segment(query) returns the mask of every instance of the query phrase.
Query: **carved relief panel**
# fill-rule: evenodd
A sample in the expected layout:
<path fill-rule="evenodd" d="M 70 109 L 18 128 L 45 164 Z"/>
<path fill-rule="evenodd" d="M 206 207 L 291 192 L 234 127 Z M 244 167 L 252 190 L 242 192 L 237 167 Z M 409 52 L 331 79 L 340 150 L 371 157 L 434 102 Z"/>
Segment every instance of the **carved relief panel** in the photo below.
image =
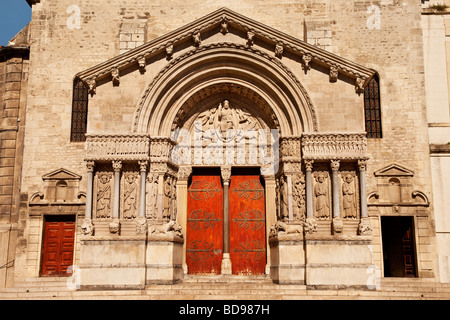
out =
<path fill-rule="evenodd" d="M 124 165 L 121 177 L 121 181 L 120 194 L 121 194 L 120 217 L 123 219 L 128 220 L 136 218 L 138 216 L 139 196 L 139 183 L 140 185 L 139 171 L 136 165 Z"/>
<path fill-rule="evenodd" d="M 113 172 L 104 168 L 99 169 L 95 174 L 94 184 L 93 203 L 93 207 L 94 217 L 98 219 L 106 219 L 111 218 L 112 214 L 112 208 L 113 186 Z"/>
<path fill-rule="evenodd" d="M 342 169 L 344 169 L 340 171 L 339 187 L 340 195 L 340 205 L 341 217 L 345 219 L 355 219 L 359 218 L 360 214 L 360 204 L 359 193 L 359 179 L 354 168 L 352 168 L 342 165 Z"/>
<path fill-rule="evenodd" d="M 313 193 L 313 203 L 314 215 L 317 219 L 322 220 L 326 220 L 330 219 L 332 214 L 331 199 L 331 181 L 329 172 L 326 168 L 326 165 L 318 164 L 313 173 L 313 187 L 312 185 Z"/>

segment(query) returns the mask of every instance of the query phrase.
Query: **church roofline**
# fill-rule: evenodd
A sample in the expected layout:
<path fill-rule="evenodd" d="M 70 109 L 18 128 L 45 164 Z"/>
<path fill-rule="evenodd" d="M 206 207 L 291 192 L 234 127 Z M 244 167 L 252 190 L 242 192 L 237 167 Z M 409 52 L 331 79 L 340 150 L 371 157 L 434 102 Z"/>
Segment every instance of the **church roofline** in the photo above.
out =
<path fill-rule="evenodd" d="M 289 51 L 296 55 L 300 56 L 306 70 L 310 68 L 309 63 L 313 62 L 320 65 L 324 66 L 355 79 L 355 83 L 357 92 L 361 92 L 368 83 L 375 73 L 375 71 L 310 44 L 249 18 L 235 12 L 227 8 L 222 8 L 177 29 L 106 61 L 77 74 L 75 78 L 78 78 L 84 82 L 90 87 L 96 85 L 91 83 L 112 75 L 115 71 L 126 68 L 133 64 L 138 64 L 140 59 L 149 57 L 166 50 L 167 47 L 171 45 L 176 46 L 176 44 L 191 38 L 198 33 L 218 25 L 217 32 L 220 32 L 220 23 L 225 22 L 233 26 L 252 33 L 254 38 L 262 39 L 266 42 L 282 46 L 284 51 Z"/>

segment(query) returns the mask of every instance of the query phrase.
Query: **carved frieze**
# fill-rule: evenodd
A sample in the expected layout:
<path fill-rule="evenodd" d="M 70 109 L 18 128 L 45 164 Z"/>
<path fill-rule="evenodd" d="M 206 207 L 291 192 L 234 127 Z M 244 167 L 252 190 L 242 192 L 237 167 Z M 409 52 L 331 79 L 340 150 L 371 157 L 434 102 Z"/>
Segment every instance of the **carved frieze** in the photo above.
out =
<path fill-rule="evenodd" d="M 97 161 L 112 161 L 117 160 L 128 161 L 133 160 L 137 161 L 142 160 L 149 160 L 150 138 L 148 134 L 125 134 L 123 135 L 86 135 L 86 160 Z"/>
<path fill-rule="evenodd" d="M 304 159 L 329 160 L 353 160 L 366 159 L 368 158 L 367 151 L 367 140 L 364 133 L 311 133 L 302 135 L 302 155 Z"/>

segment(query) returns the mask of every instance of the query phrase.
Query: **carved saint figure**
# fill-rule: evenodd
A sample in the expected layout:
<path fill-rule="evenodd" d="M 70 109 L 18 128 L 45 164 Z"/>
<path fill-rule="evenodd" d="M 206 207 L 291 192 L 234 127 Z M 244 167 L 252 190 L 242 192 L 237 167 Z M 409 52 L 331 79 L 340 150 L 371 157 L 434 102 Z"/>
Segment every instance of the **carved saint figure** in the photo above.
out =
<path fill-rule="evenodd" d="M 135 181 L 136 179 L 135 175 L 131 173 L 131 174 L 126 175 L 124 187 L 123 210 L 123 218 L 127 219 L 136 218 L 136 211 L 137 189 L 137 185 Z"/>
<path fill-rule="evenodd" d="M 148 184 L 147 199 L 146 204 L 147 202 L 147 217 L 151 219 L 156 219 L 157 217 L 157 201 L 158 193 L 157 195 L 158 189 L 158 174 L 154 173 L 150 173 L 147 179 Z"/>
<path fill-rule="evenodd" d="M 171 214 L 172 186 L 172 179 L 171 177 L 167 177 L 164 182 L 164 201 L 163 220 L 165 221 L 169 221 Z"/>
<path fill-rule="evenodd" d="M 110 177 L 106 174 L 102 174 L 99 179 L 99 184 L 97 194 L 97 218 L 109 218 L 110 216 L 111 189 L 110 183 Z"/>
<path fill-rule="evenodd" d="M 315 209 L 316 213 L 316 217 L 321 218 L 328 218 L 329 216 L 328 190 L 328 187 L 326 181 L 325 183 L 326 178 L 325 174 L 321 173 L 319 173 L 316 178 L 317 183 L 316 184 L 314 188 L 314 194 L 316 198 L 316 207 Z"/>
<path fill-rule="evenodd" d="M 344 218 L 356 218 L 356 209 L 355 192 L 354 179 L 351 173 L 344 175 L 344 182 L 342 186 L 343 200 L 343 214 Z"/>

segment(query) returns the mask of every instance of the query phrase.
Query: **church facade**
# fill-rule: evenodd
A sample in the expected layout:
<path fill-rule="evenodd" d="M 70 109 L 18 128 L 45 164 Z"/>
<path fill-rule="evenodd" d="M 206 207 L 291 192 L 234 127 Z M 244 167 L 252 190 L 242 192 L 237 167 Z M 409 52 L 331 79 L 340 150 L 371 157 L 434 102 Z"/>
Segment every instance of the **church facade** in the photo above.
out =
<path fill-rule="evenodd" d="M 441 211 L 444 192 L 434 181 L 444 175 L 430 156 L 428 101 L 425 89 L 423 21 L 421 3 L 390 1 L 229 1 L 224 8 L 220 1 L 193 1 L 183 4 L 159 1 L 110 2 L 31 0 L 32 21 L 1 53 L 0 63 L 2 116 L 2 180 L 0 286 L 7 287 L 24 278 L 72 276 L 83 289 L 138 289 L 150 284 L 176 283 L 195 276 L 267 278 L 278 284 L 303 284 L 313 287 L 375 288 L 379 277 L 431 278 L 445 283 L 449 278 L 446 219 Z"/>

